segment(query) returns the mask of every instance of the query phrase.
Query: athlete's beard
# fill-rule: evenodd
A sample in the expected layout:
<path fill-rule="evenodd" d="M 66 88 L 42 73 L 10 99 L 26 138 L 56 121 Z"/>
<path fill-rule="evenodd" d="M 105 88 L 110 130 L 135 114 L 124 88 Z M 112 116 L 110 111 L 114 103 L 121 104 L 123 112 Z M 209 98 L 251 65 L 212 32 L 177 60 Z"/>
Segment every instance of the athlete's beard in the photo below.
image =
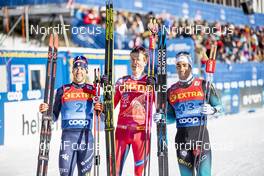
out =
<path fill-rule="evenodd" d="M 193 76 L 193 74 L 191 72 L 188 77 L 185 79 L 179 79 L 180 82 L 188 82 L 192 80 Z"/>
<path fill-rule="evenodd" d="M 74 82 L 77 84 L 81 84 L 85 83 L 86 77 L 85 79 L 85 75 L 75 75 L 74 78 Z"/>

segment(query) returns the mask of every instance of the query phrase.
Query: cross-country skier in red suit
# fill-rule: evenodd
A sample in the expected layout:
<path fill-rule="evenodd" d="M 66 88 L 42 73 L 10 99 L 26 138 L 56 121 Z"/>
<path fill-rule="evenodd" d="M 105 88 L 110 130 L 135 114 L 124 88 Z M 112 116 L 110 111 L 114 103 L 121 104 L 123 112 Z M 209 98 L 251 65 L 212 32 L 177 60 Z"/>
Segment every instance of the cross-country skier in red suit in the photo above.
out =
<path fill-rule="evenodd" d="M 120 111 L 118 117 L 117 125 L 115 134 L 116 146 L 116 165 L 117 175 L 122 175 L 122 170 L 127 156 L 131 146 L 133 151 L 134 159 L 134 170 L 135 176 L 141 176 L 144 169 L 144 165 L 147 161 L 144 164 L 144 154 L 146 159 L 148 158 L 149 150 L 149 139 L 145 133 L 146 119 L 148 119 L 147 124 L 151 122 L 152 107 L 154 100 L 154 94 L 151 87 L 147 86 L 147 82 L 152 80 L 143 72 L 147 64 L 148 56 L 146 50 L 142 47 L 136 47 L 131 51 L 130 55 L 131 59 L 131 63 L 132 75 L 125 76 L 119 79 L 116 83 L 115 88 L 114 104 L 115 108 L 120 102 Z M 146 91 L 148 91 L 152 98 L 150 98 L 149 102 L 146 107 L 146 99 L 147 94 Z M 146 156 L 144 153 L 144 143 L 147 138 L 146 151 Z M 149 117 L 146 117 L 146 108 L 148 106 L 149 112 Z"/>

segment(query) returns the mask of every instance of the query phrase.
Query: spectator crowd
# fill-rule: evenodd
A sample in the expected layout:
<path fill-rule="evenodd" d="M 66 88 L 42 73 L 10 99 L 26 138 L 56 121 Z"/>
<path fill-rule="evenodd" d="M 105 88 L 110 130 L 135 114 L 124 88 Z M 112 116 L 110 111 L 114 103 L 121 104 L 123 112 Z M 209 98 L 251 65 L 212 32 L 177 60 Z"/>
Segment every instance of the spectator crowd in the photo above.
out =
<path fill-rule="evenodd" d="M 168 34 L 168 38 L 185 37 L 190 37 L 194 40 L 197 59 L 203 59 L 203 52 L 209 52 L 211 44 L 217 44 L 218 48 L 217 52 L 217 60 L 221 62 L 230 63 L 236 62 L 237 63 L 242 63 L 250 61 L 263 62 L 264 60 L 264 26 L 254 28 L 249 26 L 215 22 L 210 22 L 200 19 L 202 18 L 190 19 L 184 19 L 180 17 L 176 17 L 165 12 L 161 14 L 155 14 L 151 12 L 145 14 L 133 13 L 125 11 L 116 11 L 114 18 L 114 23 L 115 35 L 117 35 L 117 49 L 129 49 L 139 45 L 142 45 L 148 48 L 148 40 L 149 32 L 147 27 L 150 18 L 154 17 L 158 20 L 159 24 L 163 24 Z M 82 8 L 78 9 L 79 19 L 81 15 L 84 24 L 93 24 L 105 27 L 105 16 L 106 16 L 104 7 L 97 9 L 96 8 L 86 9 Z"/>

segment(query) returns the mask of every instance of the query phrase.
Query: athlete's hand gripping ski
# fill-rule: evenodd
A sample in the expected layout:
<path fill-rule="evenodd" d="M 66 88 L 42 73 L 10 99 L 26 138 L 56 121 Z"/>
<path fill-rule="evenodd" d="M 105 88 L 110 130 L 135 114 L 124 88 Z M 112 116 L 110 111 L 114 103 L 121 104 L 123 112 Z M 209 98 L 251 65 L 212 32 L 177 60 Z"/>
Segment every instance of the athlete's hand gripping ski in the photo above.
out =
<path fill-rule="evenodd" d="M 158 123 L 162 118 L 162 114 L 160 113 L 156 113 L 153 115 L 153 119 L 155 123 Z"/>

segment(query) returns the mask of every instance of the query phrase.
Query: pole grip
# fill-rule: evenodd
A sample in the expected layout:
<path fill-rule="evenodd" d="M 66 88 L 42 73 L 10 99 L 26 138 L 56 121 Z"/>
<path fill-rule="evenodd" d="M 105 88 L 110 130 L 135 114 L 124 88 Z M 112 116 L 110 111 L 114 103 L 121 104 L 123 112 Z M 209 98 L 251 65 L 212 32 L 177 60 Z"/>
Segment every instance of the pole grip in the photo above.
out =
<path fill-rule="evenodd" d="M 216 64 L 216 56 L 217 46 L 215 45 L 214 44 L 211 48 L 210 55 L 209 59 L 206 61 L 206 69 L 205 69 L 207 73 L 213 73 L 215 72 Z"/>

